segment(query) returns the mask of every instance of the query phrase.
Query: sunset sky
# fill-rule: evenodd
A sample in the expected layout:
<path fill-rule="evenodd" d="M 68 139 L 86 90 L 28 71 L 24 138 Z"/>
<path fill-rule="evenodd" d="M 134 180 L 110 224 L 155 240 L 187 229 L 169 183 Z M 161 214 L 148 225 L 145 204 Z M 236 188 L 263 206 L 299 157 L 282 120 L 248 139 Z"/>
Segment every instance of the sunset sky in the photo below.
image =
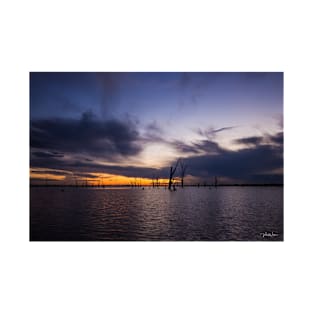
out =
<path fill-rule="evenodd" d="M 87 179 L 90 184 L 128 184 L 136 179 L 143 184 L 150 184 L 152 178 L 167 178 L 170 166 L 180 157 L 188 165 L 186 183 L 212 183 L 215 175 L 223 183 L 283 183 L 283 73 L 160 73 L 30 73 L 30 176 L 32 184 L 83 184 Z"/>

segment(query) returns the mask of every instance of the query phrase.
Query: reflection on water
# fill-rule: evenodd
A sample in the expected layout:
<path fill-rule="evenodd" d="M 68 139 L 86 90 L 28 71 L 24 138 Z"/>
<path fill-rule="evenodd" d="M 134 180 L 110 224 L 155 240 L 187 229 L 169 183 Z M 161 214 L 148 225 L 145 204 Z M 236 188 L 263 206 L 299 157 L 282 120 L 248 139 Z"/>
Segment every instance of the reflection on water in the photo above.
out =
<path fill-rule="evenodd" d="M 84 188 L 65 188 L 63 192 L 61 188 L 31 187 L 30 228 L 30 240 L 37 240 L 135 240 L 272 240 L 283 240 L 283 187 L 234 187 L 200 188 L 189 187 L 172 192 L 162 188 L 129 189 L 125 188 L 102 189 Z M 265 232 L 276 234 L 273 236 L 263 236 Z"/>

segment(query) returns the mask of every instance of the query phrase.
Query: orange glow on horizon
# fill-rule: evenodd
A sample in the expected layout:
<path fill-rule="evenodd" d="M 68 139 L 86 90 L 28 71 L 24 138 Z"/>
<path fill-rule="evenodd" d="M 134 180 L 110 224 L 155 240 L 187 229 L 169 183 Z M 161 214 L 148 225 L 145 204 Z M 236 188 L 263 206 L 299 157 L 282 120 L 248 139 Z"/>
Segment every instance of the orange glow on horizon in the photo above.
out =
<path fill-rule="evenodd" d="M 121 175 L 117 175 L 97 172 L 79 173 L 79 176 L 73 173 L 59 170 L 54 170 L 46 168 L 45 169 L 39 168 L 33 169 L 32 167 L 30 170 L 30 179 L 38 180 L 43 182 L 50 181 L 54 181 L 57 183 L 72 185 L 85 186 L 86 184 L 90 186 L 107 185 L 114 185 L 143 186 L 151 186 L 157 183 L 160 185 L 166 184 L 168 183 L 168 179 L 161 178 L 157 181 L 149 178 L 133 177 L 129 177 Z M 56 174 L 48 173 L 51 171 L 60 172 L 60 175 Z"/>
<path fill-rule="evenodd" d="M 120 175 L 111 175 L 100 173 L 89 173 L 98 177 L 93 178 L 85 177 L 87 178 L 81 177 L 79 181 L 81 183 L 79 184 L 86 182 L 91 185 L 132 185 L 151 186 L 152 184 L 152 179 L 148 178 L 133 177 L 129 177 Z M 168 182 L 168 180 L 166 179 L 160 179 L 158 180 L 159 184 L 164 184 Z"/>

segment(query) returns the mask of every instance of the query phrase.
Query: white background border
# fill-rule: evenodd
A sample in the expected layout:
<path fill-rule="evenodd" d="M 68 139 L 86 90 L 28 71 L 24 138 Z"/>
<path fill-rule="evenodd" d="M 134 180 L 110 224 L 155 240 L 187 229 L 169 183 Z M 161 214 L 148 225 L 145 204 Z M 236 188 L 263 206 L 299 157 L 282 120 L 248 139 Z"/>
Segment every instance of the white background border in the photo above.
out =
<path fill-rule="evenodd" d="M 312 159 L 310 151 L 312 128 L 312 116 L 309 109 L 312 105 L 312 54 L 311 39 L 312 19 L 309 1 L 183 1 L 64 1 L 29 1 L 2 1 L 0 6 L 1 42 L 1 215 L 0 285 L 1 289 L 0 312 L 6 312 L 209 312 L 312 312 L 312 302 L 309 298 L 312 281 L 312 205 L 311 201 Z M 28 71 L 284 71 L 285 85 L 284 117 L 285 123 L 285 241 L 278 243 L 203 242 L 187 243 L 43 243 L 29 242 L 29 104 Z"/>

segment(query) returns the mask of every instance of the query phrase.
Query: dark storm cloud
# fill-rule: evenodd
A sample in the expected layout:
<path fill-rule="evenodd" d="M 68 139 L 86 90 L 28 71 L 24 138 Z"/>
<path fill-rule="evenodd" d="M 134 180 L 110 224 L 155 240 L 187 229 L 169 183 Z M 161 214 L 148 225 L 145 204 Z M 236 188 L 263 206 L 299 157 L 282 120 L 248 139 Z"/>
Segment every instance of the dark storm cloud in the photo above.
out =
<path fill-rule="evenodd" d="M 80 119 L 63 119 L 59 118 L 51 119 L 43 119 L 31 121 L 31 148 L 41 149 L 45 152 L 34 152 L 36 157 L 53 157 L 53 154 L 45 151 L 50 150 L 56 151 L 61 154 L 66 153 L 76 153 L 100 156 L 107 159 L 111 159 L 120 156 L 128 156 L 135 155 L 141 151 L 141 147 L 137 143 L 139 135 L 135 126 L 131 121 L 124 121 L 115 119 L 105 120 L 98 119 L 90 112 L 85 112 Z"/>
<path fill-rule="evenodd" d="M 283 145 L 283 132 L 279 132 L 273 135 L 257 136 L 247 137 L 241 138 L 234 140 L 234 143 L 247 145 L 247 146 L 251 145 L 270 144 L 279 145 Z"/>
<path fill-rule="evenodd" d="M 254 182 L 257 176 L 260 178 L 262 174 L 268 172 L 282 168 L 283 164 L 282 147 L 276 147 L 269 145 L 260 145 L 250 148 L 243 149 L 236 151 L 224 151 L 215 155 L 205 155 L 186 158 L 186 162 L 189 166 L 192 175 L 201 177 L 220 176 L 236 179 L 240 179 L 249 182 Z M 276 176 L 276 178 L 280 177 L 279 183 L 282 183 L 282 176 Z M 263 177 L 271 178 L 268 175 L 263 175 Z"/>
<path fill-rule="evenodd" d="M 198 148 L 200 151 L 205 152 L 209 154 L 223 153 L 225 150 L 219 146 L 219 144 L 213 141 L 209 140 L 202 140 L 194 144 L 194 147 Z"/>
<path fill-rule="evenodd" d="M 34 151 L 36 152 L 32 152 L 32 155 L 36 157 L 44 158 L 48 158 L 63 157 L 64 155 L 64 154 L 57 152 L 48 152 L 38 151 Z"/>
<path fill-rule="evenodd" d="M 238 144 L 251 145 L 258 145 L 263 141 L 263 137 L 255 136 L 251 137 L 247 137 L 234 140 L 234 142 Z"/>

